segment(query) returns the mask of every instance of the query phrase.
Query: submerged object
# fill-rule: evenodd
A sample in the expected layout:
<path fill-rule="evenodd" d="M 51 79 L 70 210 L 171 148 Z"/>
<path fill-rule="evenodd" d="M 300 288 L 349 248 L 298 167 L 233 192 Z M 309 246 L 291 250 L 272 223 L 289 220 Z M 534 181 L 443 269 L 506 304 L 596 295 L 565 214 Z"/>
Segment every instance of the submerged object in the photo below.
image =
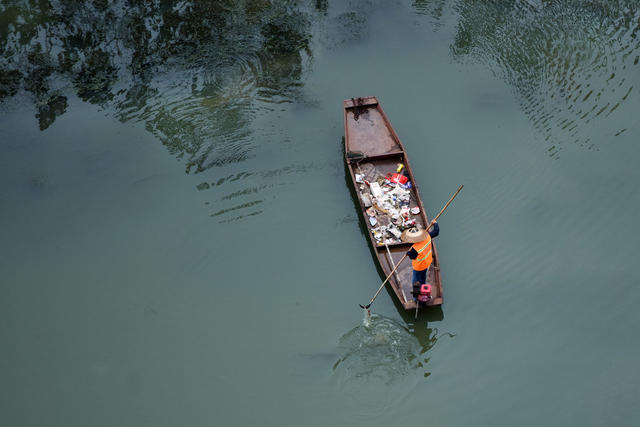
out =
<path fill-rule="evenodd" d="M 356 192 L 371 191 L 369 198 L 378 211 L 377 223 L 384 224 L 391 223 L 406 227 L 408 222 L 399 217 L 394 219 L 391 212 L 387 212 L 384 206 L 377 206 L 374 199 L 395 194 L 397 203 L 404 203 L 412 213 L 416 212 L 410 220 L 412 224 L 418 224 L 424 227 L 429 224 L 405 150 L 376 97 L 350 98 L 343 102 L 345 133 L 345 159 L 349 175 L 348 179 Z M 388 241 L 394 237 L 388 227 L 383 230 L 371 223 L 361 196 L 356 198 L 359 212 L 365 223 L 368 232 L 369 244 L 385 276 L 389 275 L 410 248 L 411 244 L 398 241 Z M 417 303 L 413 300 L 412 267 L 411 262 L 405 261 L 399 266 L 389 282 L 398 300 L 406 310 L 415 310 Z M 432 240 L 433 261 L 426 281 L 430 284 L 430 298 L 422 304 L 429 306 L 440 306 L 443 302 L 442 282 L 436 245 Z M 403 164 L 403 173 L 408 179 L 407 184 L 393 183 L 386 186 L 374 185 L 379 177 L 384 178 L 398 172 L 399 164 Z M 364 181 L 372 183 L 360 190 L 356 180 L 356 173 L 364 176 Z M 407 200 L 399 200 L 403 192 L 408 192 Z M 359 152 L 359 157 L 348 156 L 349 152 Z"/>

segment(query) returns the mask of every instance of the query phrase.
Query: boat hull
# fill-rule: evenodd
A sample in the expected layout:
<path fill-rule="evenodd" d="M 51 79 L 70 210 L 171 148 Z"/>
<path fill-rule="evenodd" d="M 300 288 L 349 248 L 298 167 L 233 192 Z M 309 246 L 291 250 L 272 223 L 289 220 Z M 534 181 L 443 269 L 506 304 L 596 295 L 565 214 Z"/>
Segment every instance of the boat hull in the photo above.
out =
<path fill-rule="evenodd" d="M 397 172 L 398 164 L 404 165 L 411 187 L 403 191 L 398 189 L 399 197 L 409 197 L 409 208 L 419 208 L 419 213 L 411 216 L 411 220 L 424 227 L 429 223 L 410 164 L 403 145 L 391 125 L 376 97 L 346 99 L 343 104 L 345 131 L 345 158 L 348 180 L 355 191 L 357 208 L 366 228 L 370 247 L 385 277 L 391 273 L 411 247 L 409 243 L 401 242 L 389 232 L 381 239 L 380 224 L 384 223 L 397 231 L 391 212 L 381 207 L 374 201 L 374 207 L 369 206 L 373 200 L 371 184 L 366 178 L 383 176 L 387 177 Z M 405 258 L 389 280 L 390 285 L 402 306 L 407 310 L 416 309 L 416 304 L 413 299 L 411 278 L 413 270 L 409 259 Z M 433 261 L 428 274 L 428 281 L 432 289 L 432 295 L 426 306 L 440 306 L 443 302 L 442 282 L 436 245 L 433 240 Z"/>

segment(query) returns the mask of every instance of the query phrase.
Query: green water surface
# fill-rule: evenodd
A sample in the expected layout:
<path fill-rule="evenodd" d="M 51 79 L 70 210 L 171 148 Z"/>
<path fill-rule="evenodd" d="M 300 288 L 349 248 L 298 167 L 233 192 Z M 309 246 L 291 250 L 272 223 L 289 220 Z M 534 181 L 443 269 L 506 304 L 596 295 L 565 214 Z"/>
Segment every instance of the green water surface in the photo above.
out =
<path fill-rule="evenodd" d="M 0 426 L 27 426 L 636 426 L 640 424 L 640 310 L 638 261 L 639 158 L 640 8 L 635 1 L 290 1 L 49 1 L 1 1 L 0 7 Z M 439 250 L 445 295 L 443 309 L 420 314 L 417 321 L 394 301 L 393 292 L 382 292 L 373 306 L 374 315 L 366 327 L 358 304 L 367 302 L 381 282 L 347 184 L 344 167 L 342 101 L 347 97 L 376 95 L 407 149 L 428 215 L 433 217 L 461 183 L 465 189 L 440 220 Z"/>

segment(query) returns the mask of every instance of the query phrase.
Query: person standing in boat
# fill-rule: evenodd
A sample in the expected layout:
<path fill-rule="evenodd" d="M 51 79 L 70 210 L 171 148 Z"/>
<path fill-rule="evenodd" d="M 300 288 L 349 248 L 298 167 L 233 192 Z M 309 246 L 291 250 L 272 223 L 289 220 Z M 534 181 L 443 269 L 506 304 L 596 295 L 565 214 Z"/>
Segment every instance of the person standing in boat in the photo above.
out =
<path fill-rule="evenodd" d="M 416 283 L 420 285 L 427 283 L 427 276 L 429 268 L 433 261 L 433 255 L 431 239 L 439 235 L 439 226 L 437 222 L 434 222 L 431 231 L 427 231 L 419 226 L 413 227 L 404 231 L 401 236 L 401 240 L 408 243 L 414 243 L 406 255 L 412 260 L 413 273 L 411 282 L 415 287 Z"/>

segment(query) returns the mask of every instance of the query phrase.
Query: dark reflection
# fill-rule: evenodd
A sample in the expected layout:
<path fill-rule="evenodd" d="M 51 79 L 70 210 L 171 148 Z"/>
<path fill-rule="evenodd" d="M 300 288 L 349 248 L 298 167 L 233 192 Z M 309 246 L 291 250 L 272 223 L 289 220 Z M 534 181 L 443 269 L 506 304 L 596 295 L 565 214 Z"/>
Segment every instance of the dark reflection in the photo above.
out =
<path fill-rule="evenodd" d="M 437 341 L 443 336 L 454 339 L 455 335 L 450 333 L 444 333 L 440 335 L 437 328 L 429 328 L 427 323 L 416 323 L 411 331 L 414 336 L 418 339 L 419 345 L 418 351 L 413 355 L 410 361 L 423 375 L 426 378 L 431 375 L 428 364 L 430 360 L 428 353 L 429 350 L 434 347 Z"/>
<path fill-rule="evenodd" d="M 563 141 L 571 141 L 586 148 L 595 148 L 584 127 L 604 124 L 602 119 L 612 114 L 624 104 L 633 90 L 633 81 L 626 79 L 635 72 L 640 52 L 637 37 L 640 15 L 638 2 L 632 1 L 572 2 L 524 2 L 512 1 L 459 1 L 454 4 L 459 16 L 456 36 L 451 48 L 454 57 L 461 59 L 472 57 L 487 64 L 495 74 L 507 81 L 516 90 L 522 108 L 536 128 L 548 143 L 549 156 L 556 157 Z M 609 129 L 611 136 L 618 135 L 625 129 Z"/>
<path fill-rule="evenodd" d="M 443 320 L 444 316 L 443 311 L 441 306 L 427 308 L 419 310 L 417 317 L 414 312 L 410 312 L 406 310 L 396 301 L 396 305 L 401 315 L 409 330 L 418 341 L 419 345 L 419 349 L 413 356 L 412 363 L 422 372 L 425 378 L 431 375 L 427 365 L 430 359 L 427 353 L 430 349 L 434 347 L 437 341 L 444 336 L 450 338 L 454 338 L 455 334 L 448 332 L 440 333 L 436 327 L 430 327 L 430 324 Z"/>
<path fill-rule="evenodd" d="M 316 9 L 326 15 L 328 7 L 328 0 L 315 0 L 315 5 Z"/>
<path fill-rule="evenodd" d="M 79 2 L 69 0 L 49 1 L 25 1 L 0 4 L 0 101 L 24 93 L 37 107 L 37 118 L 41 131 L 46 129 L 68 108 L 65 93 L 72 91 L 83 101 L 111 109 L 121 121 L 143 121 L 149 131 L 154 133 L 174 156 L 184 160 L 187 173 L 196 173 L 212 167 L 241 161 L 251 157 L 252 143 L 249 126 L 256 114 L 256 102 L 289 102 L 298 95 L 303 71 L 303 58 L 309 55 L 310 17 L 297 2 L 256 0 L 162 1 L 131 0 L 112 2 L 102 0 Z"/>
<path fill-rule="evenodd" d="M 434 25 L 436 28 L 442 26 L 441 19 L 447 4 L 447 0 L 413 0 L 413 6 L 415 10 L 418 14 L 431 16 L 434 20 Z"/>
<path fill-rule="evenodd" d="M 223 209 L 211 214 L 212 217 L 221 215 L 232 211 L 237 211 L 235 210 L 251 207 L 257 205 L 263 202 L 262 200 L 256 200 L 249 202 L 240 204 L 230 208 Z"/>
<path fill-rule="evenodd" d="M 39 122 L 39 127 L 41 131 L 49 127 L 55 120 L 59 116 L 66 112 L 67 106 L 67 97 L 59 95 L 54 95 L 48 99 L 45 103 L 39 106 L 36 116 Z"/>
<path fill-rule="evenodd" d="M 225 205 L 225 207 L 211 212 L 210 216 L 222 223 L 227 223 L 261 214 L 264 202 L 271 195 L 277 194 L 296 182 L 284 180 L 289 176 L 299 174 L 308 175 L 318 169 L 327 168 L 326 164 L 309 163 L 289 165 L 274 169 L 267 169 L 259 171 L 243 171 L 226 176 L 210 182 L 204 181 L 198 184 L 196 188 L 201 191 L 210 192 L 216 196 L 216 206 Z M 239 189 L 222 192 L 220 186 L 230 187 Z M 241 211 L 241 215 L 230 216 Z M 204 204 L 209 205 L 209 201 Z"/>

